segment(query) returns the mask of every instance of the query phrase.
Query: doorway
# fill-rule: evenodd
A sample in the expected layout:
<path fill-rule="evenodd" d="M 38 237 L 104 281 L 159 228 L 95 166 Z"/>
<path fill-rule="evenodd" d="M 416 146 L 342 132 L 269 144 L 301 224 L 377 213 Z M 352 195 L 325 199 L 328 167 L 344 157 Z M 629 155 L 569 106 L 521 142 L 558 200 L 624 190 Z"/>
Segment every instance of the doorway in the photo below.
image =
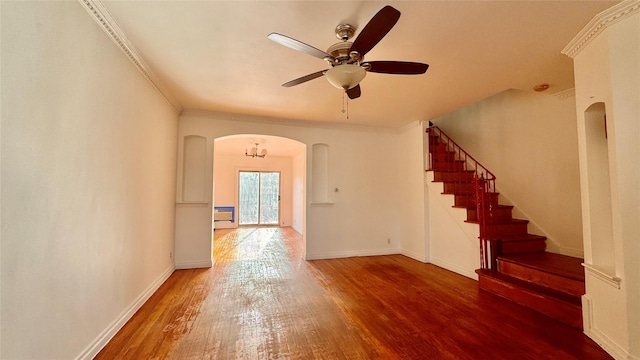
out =
<path fill-rule="evenodd" d="M 244 171 L 239 171 L 238 181 L 239 197 L 238 195 L 239 204 L 238 225 L 278 225 L 280 220 L 280 172 Z"/>

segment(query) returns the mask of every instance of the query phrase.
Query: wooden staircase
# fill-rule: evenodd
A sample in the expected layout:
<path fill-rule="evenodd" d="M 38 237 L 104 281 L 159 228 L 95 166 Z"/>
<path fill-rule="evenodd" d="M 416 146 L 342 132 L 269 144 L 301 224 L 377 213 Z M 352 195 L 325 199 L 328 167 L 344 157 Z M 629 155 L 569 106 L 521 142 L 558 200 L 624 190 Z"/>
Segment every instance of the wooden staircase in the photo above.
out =
<path fill-rule="evenodd" d="M 489 234 L 491 259 L 489 266 L 477 270 L 480 288 L 530 308 L 574 327 L 582 329 L 581 296 L 585 293 L 584 274 L 582 259 L 546 252 L 546 237 L 528 233 L 528 220 L 513 218 L 512 213 L 513 206 L 500 204 L 498 192 L 490 191 L 486 195 L 491 206 L 491 221 L 484 221 L 484 233 Z M 474 178 L 479 176 L 478 163 L 448 137 L 437 128 L 429 128 L 429 142 L 430 164 L 428 171 L 433 171 L 434 182 L 443 182 L 444 194 L 454 194 L 454 208 L 466 209 L 466 222 L 480 224 L 478 211 L 483 207 L 477 205 Z M 479 175 L 485 176 L 486 172 Z"/>

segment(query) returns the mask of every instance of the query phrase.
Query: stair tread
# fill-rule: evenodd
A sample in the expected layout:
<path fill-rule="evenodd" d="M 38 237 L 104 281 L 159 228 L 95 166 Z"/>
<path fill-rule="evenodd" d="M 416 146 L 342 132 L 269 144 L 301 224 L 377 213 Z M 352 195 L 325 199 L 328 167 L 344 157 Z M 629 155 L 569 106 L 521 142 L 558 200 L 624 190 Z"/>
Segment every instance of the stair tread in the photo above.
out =
<path fill-rule="evenodd" d="M 448 195 L 467 196 L 474 196 L 475 194 L 471 192 L 456 192 L 448 191 L 444 191 L 440 193 L 443 194 Z M 499 193 L 495 192 L 487 193 L 489 194 L 494 194 L 495 196 L 499 196 Z M 464 207 L 467 208 L 467 206 Z"/>
<path fill-rule="evenodd" d="M 528 291 L 545 297 L 550 298 L 570 304 L 574 306 L 581 307 L 581 297 L 577 296 L 573 296 L 544 286 L 539 285 L 519 279 L 497 272 L 486 269 L 479 269 L 475 271 L 478 275 L 490 277 Z"/>
<path fill-rule="evenodd" d="M 498 205 L 494 205 L 494 207 L 505 209 L 513 209 L 514 207 L 513 205 L 509 205 L 497 204 Z M 471 207 L 459 205 L 457 206 L 453 206 L 457 208 L 462 208 L 470 210 L 476 210 L 476 208 L 475 206 Z"/>
<path fill-rule="evenodd" d="M 584 259 L 546 252 L 533 252 L 531 253 L 525 253 L 504 255 L 496 257 L 500 261 L 504 261 L 526 266 L 538 270 L 576 280 L 584 282 L 585 280 L 584 270 L 582 264 Z"/>
<path fill-rule="evenodd" d="M 495 240 L 508 241 L 506 242 L 517 241 L 521 241 L 542 240 L 546 240 L 546 237 L 544 236 L 532 234 L 523 234 L 525 235 L 520 235 L 498 236 L 500 237 Z"/>
<path fill-rule="evenodd" d="M 446 173 L 475 173 L 475 170 L 456 170 L 438 169 L 428 169 L 424 171 L 430 171 Z"/>
<path fill-rule="evenodd" d="M 498 225 L 502 224 L 519 223 L 529 223 L 529 220 L 521 219 L 515 219 L 511 218 L 513 219 L 496 220 L 486 225 L 493 225 L 498 224 Z M 477 224 L 480 222 L 477 220 L 467 220 L 464 222 Z M 499 239 L 503 240 L 502 238 Z"/>

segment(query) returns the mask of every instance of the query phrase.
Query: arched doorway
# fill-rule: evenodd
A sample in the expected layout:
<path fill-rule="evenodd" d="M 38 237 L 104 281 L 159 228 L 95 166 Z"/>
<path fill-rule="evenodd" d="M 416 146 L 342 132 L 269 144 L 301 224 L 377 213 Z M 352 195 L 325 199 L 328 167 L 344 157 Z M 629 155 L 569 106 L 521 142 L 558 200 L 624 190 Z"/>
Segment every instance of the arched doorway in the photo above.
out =
<path fill-rule="evenodd" d="M 240 227 L 240 211 L 243 206 L 248 206 L 241 195 L 242 178 L 260 179 L 262 174 L 278 174 L 279 187 L 277 191 L 278 198 L 277 223 L 269 223 L 274 226 L 285 227 L 291 227 L 305 238 L 305 232 L 306 170 L 306 145 L 298 141 L 282 137 L 257 134 L 237 134 L 214 139 L 213 166 L 213 208 L 212 225 L 213 229 L 227 229 Z M 273 202 L 269 206 L 273 211 Z"/>

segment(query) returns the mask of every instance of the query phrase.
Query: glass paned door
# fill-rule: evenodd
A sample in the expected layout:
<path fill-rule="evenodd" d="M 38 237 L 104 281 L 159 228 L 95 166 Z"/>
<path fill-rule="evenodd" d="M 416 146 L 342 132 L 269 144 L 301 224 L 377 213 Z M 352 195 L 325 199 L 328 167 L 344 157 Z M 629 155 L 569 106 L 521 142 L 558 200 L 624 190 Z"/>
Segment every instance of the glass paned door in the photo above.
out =
<path fill-rule="evenodd" d="M 240 225 L 254 224 L 258 224 L 259 202 L 259 172 L 239 172 L 239 218 L 238 220 Z"/>
<path fill-rule="evenodd" d="M 239 174 L 239 225 L 278 225 L 279 221 L 279 202 L 280 172 L 259 172 L 241 171 Z"/>

